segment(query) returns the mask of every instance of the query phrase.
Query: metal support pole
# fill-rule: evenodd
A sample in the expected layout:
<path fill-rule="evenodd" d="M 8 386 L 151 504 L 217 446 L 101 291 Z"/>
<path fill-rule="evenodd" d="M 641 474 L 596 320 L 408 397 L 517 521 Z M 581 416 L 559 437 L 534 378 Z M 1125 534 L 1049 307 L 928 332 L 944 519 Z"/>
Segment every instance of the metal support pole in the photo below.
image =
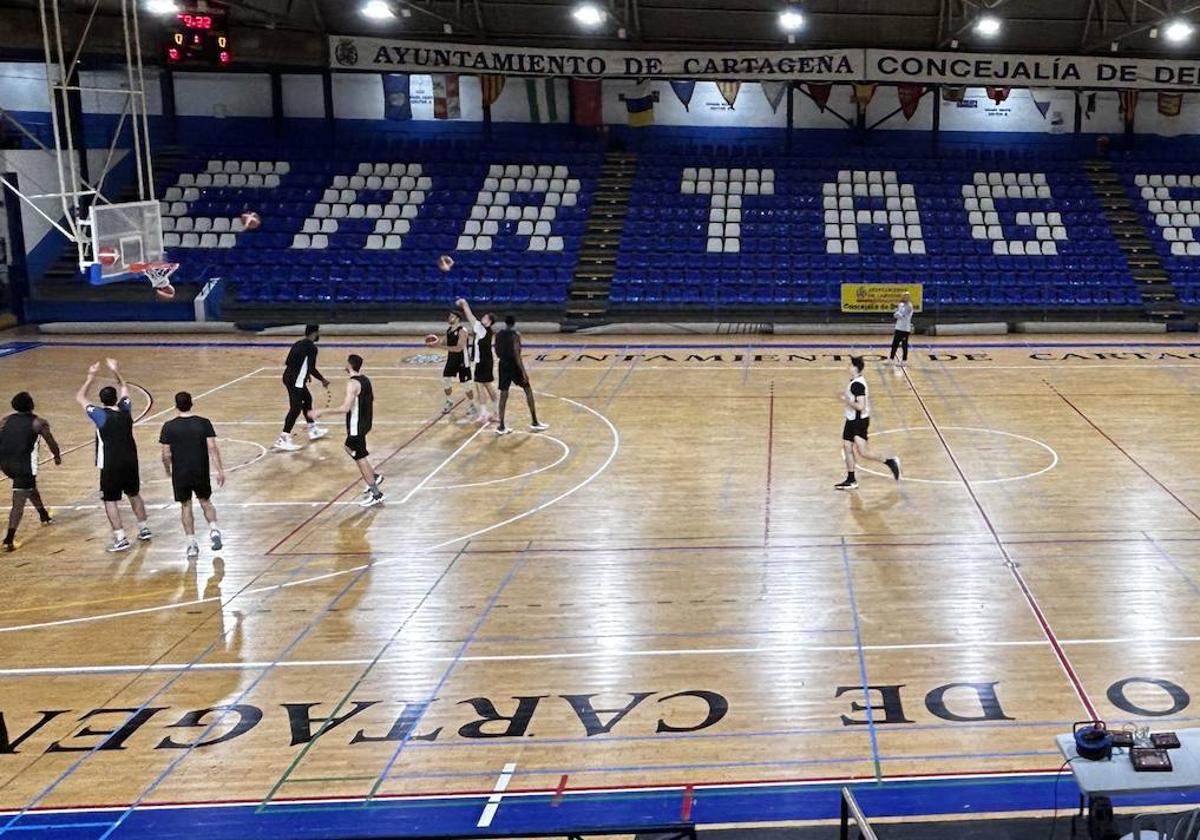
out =
<path fill-rule="evenodd" d="M 787 92 L 787 101 L 786 116 L 787 124 L 785 130 L 785 151 L 790 154 L 793 148 L 793 135 L 795 110 L 794 103 L 795 89 L 789 82 Z"/>
<path fill-rule="evenodd" d="M 7 219 L 7 235 L 10 263 L 8 271 L 10 307 L 19 320 L 23 320 L 24 302 L 29 296 L 29 281 L 22 213 L 23 209 L 19 196 L 13 187 L 19 188 L 18 175 L 14 172 L 4 173 L 4 183 L 0 183 L 0 195 L 2 195 Z"/>

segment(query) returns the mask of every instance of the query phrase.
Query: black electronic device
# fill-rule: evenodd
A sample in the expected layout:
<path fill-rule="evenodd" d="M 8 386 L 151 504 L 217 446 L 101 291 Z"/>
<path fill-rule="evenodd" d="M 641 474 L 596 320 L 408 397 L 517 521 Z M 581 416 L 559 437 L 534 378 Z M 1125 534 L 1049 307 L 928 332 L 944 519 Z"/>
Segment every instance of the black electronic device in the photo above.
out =
<path fill-rule="evenodd" d="M 1159 749 L 1177 749 L 1181 747 L 1181 743 L 1175 732 L 1167 732 L 1165 733 L 1157 733 L 1150 736 L 1152 746 Z"/>
<path fill-rule="evenodd" d="M 1170 757 L 1165 749 L 1135 747 L 1130 750 L 1130 758 L 1135 771 L 1146 772 L 1169 772 L 1173 769 Z"/>
<path fill-rule="evenodd" d="M 217 67 L 231 65 L 233 58 L 227 24 L 227 11 L 223 8 L 192 3 L 187 5 L 167 21 L 165 34 L 164 59 L 168 65 L 184 65 Z"/>
<path fill-rule="evenodd" d="M 1133 733 L 1127 730 L 1111 731 L 1112 739 L 1112 744 L 1114 748 L 1133 748 L 1134 742 Z"/>

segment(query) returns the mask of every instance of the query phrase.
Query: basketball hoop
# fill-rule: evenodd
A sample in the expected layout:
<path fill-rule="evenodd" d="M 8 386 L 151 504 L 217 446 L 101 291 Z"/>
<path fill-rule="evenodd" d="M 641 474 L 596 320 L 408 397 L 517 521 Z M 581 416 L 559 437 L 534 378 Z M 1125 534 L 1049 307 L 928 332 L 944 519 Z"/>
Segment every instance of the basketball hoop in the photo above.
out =
<path fill-rule="evenodd" d="M 170 281 L 171 275 L 180 267 L 179 263 L 163 261 L 153 261 L 155 262 L 134 263 L 130 265 L 130 272 L 143 274 L 149 280 L 156 293 L 165 300 L 175 297 L 175 290 Z"/>

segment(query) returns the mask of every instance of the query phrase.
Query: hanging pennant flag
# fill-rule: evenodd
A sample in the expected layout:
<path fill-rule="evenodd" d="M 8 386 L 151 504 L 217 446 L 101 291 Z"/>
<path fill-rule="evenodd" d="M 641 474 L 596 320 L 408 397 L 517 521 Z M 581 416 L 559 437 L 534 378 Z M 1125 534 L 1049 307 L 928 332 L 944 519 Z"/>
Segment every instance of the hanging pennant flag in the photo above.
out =
<path fill-rule="evenodd" d="M 915 114 L 919 106 L 920 101 L 925 92 L 925 87 L 921 85 L 902 84 L 897 86 L 897 93 L 901 110 L 906 120 L 911 120 Z"/>
<path fill-rule="evenodd" d="M 997 105 L 999 105 L 1008 99 L 1012 88 L 1005 87 L 985 87 L 986 96 Z"/>
<path fill-rule="evenodd" d="M 813 83 L 809 82 L 806 86 L 807 93 L 817 106 L 822 113 L 826 110 L 827 104 L 831 94 L 833 85 L 830 83 Z"/>
<path fill-rule="evenodd" d="M 457 74 L 434 74 L 432 78 L 434 102 L 434 118 L 439 120 L 456 119 L 461 118 L 461 108 L 459 78 Z"/>
<path fill-rule="evenodd" d="M 1135 89 L 1123 89 L 1118 92 L 1120 107 L 1120 112 L 1125 126 L 1127 130 L 1132 130 L 1134 123 L 1139 95 L 1139 91 Z"/>
<path fill-rule="evenodd" d="M 384 108 L 385 118 L 389 120 L 412 120 L 412 114 L 410 84 L 410 76 L 406 74 L 383 74 Z"/>
<path fill-rule="evenodd" d="M 696 83 L 695 81 L 671 81 L 670 86 L 686 111 L 690 111 L 690 102 L 693 96 Z"/>
<path fill-rule="evenodd" d="M 1044 120 L 1047 118 L 1051 104 L 1051 99 L 1048 90 L 1034 88 L 1029 90 L 1030 96 L 1033 102 Z"/>
<path fill-rule="evenodd" d="M 1159 92 L 1157 101 L 1158 107 L 1158 111 L 1161 115 L 1169 117 L 1176 117 L 1181 114 L 1183 102 L 1183 94 L 1179 93 L 1173 93 Z"/>
<path fill-rule="evenodd" d="M 598 127 L 603 124 L 601 83 L 600 79 L 582 79 L 572 78 L 570 82 L 572 113 L 572 121 L 575 125 L 591 127 Z"/>
<path fill-rule="evenodd" d="M 761 89 L 773 113 L 777 113 L 778 108 L 785 94 L 788 90 L 788 83 L 781 81 L 765 81 L 761 83 Z"/>
<path fill-rule="evenodd" d="M 721 81 L 715 82 L 722 97 L 731 109 L 733 109 L 742 83 L 738 81 Z"/>
<path fill-rule="evenodd" d="M 1092 92 L 1087 95 L 1085 102 L 1085 115 L 1088 119 L 1092 118 L 1096 111 L 1097 107 L 1097 92 Z"/>
<path fill-rule="evenodd" d="M 506 81 L 506 77 L 502 75 L 484 75 L 479 77 L 480 81 L 482 104 L 484 108 L 490 108 L 497 100 L 503 91 Z"/>
<path fill-rule="evenodd" d="M 959 103 L 964 100 L 966 92 L 966 86 L 961 85 L 957 86 L 942 86 L 942 98 L 944 102 Z"/>
<path fill-rule="evenodd" d="M 653 90 L 650 81 L 643 79 L 636 82 L 634 88 L 627 94 L 622 94 L 621 98 L 625 101 L 628 117 L 628 124 L 632 127 L 644 127 L 654 124 L 654 104 L 658 99 L 658 92 Z"/>
<path fill-rule="evenodd" d="M 877 83 L 854 83 L 852 86 L 851 101 L 856 107 L 858 116 L 861 118 L 865 116 L 868 105 L 873 98 L 878 87 Z"/>
<path fill-rule="evenodd" d="M 535 123 L 551 123 L 558 122 L 558 115 L 559 111 L 557 97 L 558 88 L 553 78 L 537 79 L 530 78 L 525 80 L 527 97 L 529 108 L 529 121 Z"/>

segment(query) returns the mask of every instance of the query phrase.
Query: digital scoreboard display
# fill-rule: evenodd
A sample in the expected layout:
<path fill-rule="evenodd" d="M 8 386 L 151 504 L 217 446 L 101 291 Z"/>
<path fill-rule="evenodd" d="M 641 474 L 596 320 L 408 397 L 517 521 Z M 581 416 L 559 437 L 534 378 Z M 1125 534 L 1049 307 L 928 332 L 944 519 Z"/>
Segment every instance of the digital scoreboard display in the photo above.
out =
<path fill-rule="evenodd" d="M 168 65 L 217 66 L 229 66 L 233 59 L 227 27 L 226 11 L 222 9 L 180 11 L 167 24 L 164 57 Z"/>

